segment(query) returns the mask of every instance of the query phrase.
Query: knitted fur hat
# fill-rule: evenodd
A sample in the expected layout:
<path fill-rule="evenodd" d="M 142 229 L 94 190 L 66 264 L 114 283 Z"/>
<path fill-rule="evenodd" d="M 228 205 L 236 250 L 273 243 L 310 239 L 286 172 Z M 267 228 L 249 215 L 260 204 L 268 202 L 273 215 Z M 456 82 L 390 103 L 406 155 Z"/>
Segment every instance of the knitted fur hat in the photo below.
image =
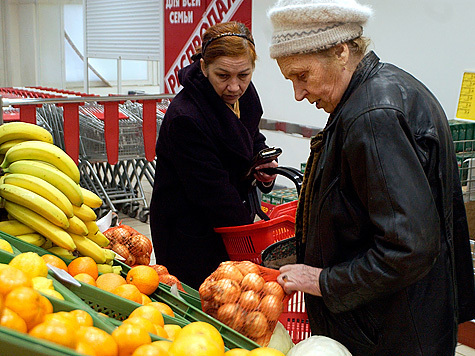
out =
<path fill-rule="evenodd" d="M 268 16 L 272 23 L 274 30 L 270 47 L 270 57 L 275 58 L 296 54 L 320 51 L 361 36 L 363 32 L 363 26 L 373 13 L 370 7 L 361 5 L 354 0 L 277 0 L 274 6 L 268 10 Z"/>

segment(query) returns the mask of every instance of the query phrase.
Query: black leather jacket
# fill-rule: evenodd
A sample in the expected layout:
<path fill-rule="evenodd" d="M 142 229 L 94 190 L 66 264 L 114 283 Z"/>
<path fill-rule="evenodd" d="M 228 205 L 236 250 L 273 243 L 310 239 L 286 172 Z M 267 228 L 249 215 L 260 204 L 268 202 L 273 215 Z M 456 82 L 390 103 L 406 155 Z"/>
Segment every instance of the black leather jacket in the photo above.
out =
<path fill-rule="evenodd" d="M 392 65 L 382 63 L 372 51 L 362 61 L 340 103 L 331 116 L 325 131 L 325 144 L 319 163 L 316 183 L 318 192 L 313 201 L 305 253 L 305 264 L 323 268 L 320 283 L 323 297 L 306 296 L 307 309 L 313 333 L 327 335 L 345 344 L 354 356 L 382 355 L 429 355 L 438 356 L 453 355 L 456 343 L 457 324 L 475 317 L 474 277 L 469 244 L 468 229 L 452 139 L 446 116 L 437 100 L 424 85 L 407 73 Z"/>

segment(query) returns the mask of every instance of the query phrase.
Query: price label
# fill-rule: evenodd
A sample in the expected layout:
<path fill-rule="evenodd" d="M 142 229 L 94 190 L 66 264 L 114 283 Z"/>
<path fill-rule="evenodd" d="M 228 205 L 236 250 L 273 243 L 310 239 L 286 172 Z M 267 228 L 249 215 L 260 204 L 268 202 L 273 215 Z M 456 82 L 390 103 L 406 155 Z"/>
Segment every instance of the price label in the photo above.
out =
<path fill-rule="evenodd" d="M 465 72 L 463 76 L 462 84 L 461 88 L 456 117 L 462 119 L 466 119 L 475 120 L 475 72 Z"/>

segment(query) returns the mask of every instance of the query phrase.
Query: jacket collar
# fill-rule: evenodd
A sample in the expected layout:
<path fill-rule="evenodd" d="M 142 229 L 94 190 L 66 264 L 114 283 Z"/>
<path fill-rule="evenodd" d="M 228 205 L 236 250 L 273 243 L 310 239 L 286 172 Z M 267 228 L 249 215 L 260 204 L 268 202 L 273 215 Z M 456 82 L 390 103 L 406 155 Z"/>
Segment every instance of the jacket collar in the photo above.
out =
<path fill-rule="evenodd" d="M 336 122 L 338 117 L 342 110 L 342 108 L 353 93 L 361 84 L 365 82 L 368 77 L 373 71 L 373 70 L 380 62 L 380 58 L 372 51 L 371 51 L 365 55 L 358 65 L 342 98 L 333 112 L 329 117 L 328 121 L 324 130 L 328 130 L 330 127 L 334 126 Z"/>

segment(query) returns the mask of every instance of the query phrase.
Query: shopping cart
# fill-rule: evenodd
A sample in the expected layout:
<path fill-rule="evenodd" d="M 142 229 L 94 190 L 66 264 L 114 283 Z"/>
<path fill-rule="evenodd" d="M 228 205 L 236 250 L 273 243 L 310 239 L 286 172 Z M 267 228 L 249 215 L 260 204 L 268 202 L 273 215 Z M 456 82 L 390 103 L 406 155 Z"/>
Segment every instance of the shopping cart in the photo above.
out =
<path fill-rule="evenodd" d="M 261 218 L 261 220 L 249 225 L 215 228 L 215 231 L 221 234 L 225 247 L 231 260 L 237 261 L 248 260 L 260 264 L 262 263 L 263 254 L 269 246 L 277 243 L 290 242 L 295 237 L 295 215 L 298 201 L 294 201 L 272 207 L 266 205 L 267 214 L 263 212 L 255 196 L 250 201 L 252 207 L 258 207 L 256 212 Z M 285 306 L 282 314 L 279 320 L 289 333 L 295 344 L 311 335 L 307 314 L 305 308 L 304 295 L 300 292 L 296 292 Z M 299 194 L 302 182 L 302 174 L 299 170 L 289 167 L 279 167 L 272 173 L 276 173 L 290 179 L 295 185 Z"/>

